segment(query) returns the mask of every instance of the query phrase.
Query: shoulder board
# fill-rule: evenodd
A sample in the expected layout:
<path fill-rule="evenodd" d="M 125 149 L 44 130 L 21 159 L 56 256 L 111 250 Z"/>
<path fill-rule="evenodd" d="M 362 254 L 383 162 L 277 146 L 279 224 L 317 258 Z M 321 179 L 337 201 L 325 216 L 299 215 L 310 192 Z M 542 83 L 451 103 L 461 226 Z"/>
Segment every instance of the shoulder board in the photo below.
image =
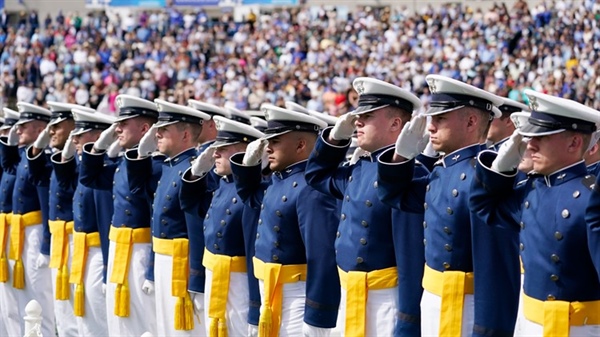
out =
<path fill-rule="evenodd" d="M 595 183 L 596 179 L 594 175 L 587 175 L 582 178 L 581 183 L 587 188 L 591 190 L 595 188 Z"/>

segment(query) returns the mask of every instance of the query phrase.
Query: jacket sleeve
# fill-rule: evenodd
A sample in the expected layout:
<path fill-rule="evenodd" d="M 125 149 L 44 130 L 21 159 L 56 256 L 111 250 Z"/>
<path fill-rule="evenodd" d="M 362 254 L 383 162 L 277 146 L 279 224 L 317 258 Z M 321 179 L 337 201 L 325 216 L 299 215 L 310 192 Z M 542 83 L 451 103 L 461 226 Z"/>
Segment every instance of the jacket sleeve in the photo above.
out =
<path fill-rule="evenodd" d="M 127 176 L 129 184 L 129 189 L 132 194 L 145 194 L 148 199 L 152 202 L 160 177 L 160 172 L 158 176 L 154 174 L 153 159 L 151 156 L 143 158 L 137 158 L 138 154 L 137 149 L 132 149 L 125 152 L 125 156 L 127 171 Z"/>
<path fill-rule="evenodd" d="M 6 143 L 7 137 L 0 137 L 0 164 L 2 167 L 3 171 L 8 173 L 12 175 L 16 175 L 16 170 L 20 160 L 20 156 L 18 146 L 11 146 Z"/>
<path fill-rule="evenodd" d="M 73 157 L 69 161 L 62 162 L 61 152 L 57 152 L 52 157 L 52 162 L 57 180 L 61 188 L 69 189 L 74 191 L 76 189 L 78 182 L 78 173 L 76 161 Z"/>
<path fill-rule="evenodd" d="M 592 259 L 599 277 L 600 277 L 600 187 L 598 177 L 592 190 L 587 208 L 586 209 L 586 217 L 588 240 L 588 245 Z"/>
<path fill-rule="evenodd" d="M 385 204 L 393 208 L 413 213 L 424 213 L 424 209 L 423 205 L 425 200 L 426 186 L 428 182 L 428 175 L 422 176 L 415 176 L 415 168 L 416 164 L 414 159 L 399 163 L 392 163 L 392 157 L 395 149 L 391 148 L 382 153 L 378 159 L 378 186 L 377 193 L 380 200 Z"/>
<path fill-rule="evenodd" d="M 29 146 L 26 151 L 26 157 L 29 163 L 29 174 L 31 179 L 36 186 L 49 186 L 50 177 L 52 170 L 52 166 L 49 159 L 50 154 L 43 150 L 35 156 L 33 156 L 33 146 Z"/>
<path fill-rule="evenodd" d="M 255 254 L 255 245 L 257 230 L 257 226 L 260 213 L 260 210 L 250 208 L 248 205 L 244 205 L 242 221 L 242 225 L 244 238 L 246 258 L 246 262 L 249 291 L 249 302 L 248 323 L 254 325 L 258 325 L 260 313 L 260 308 L 261 302 L 258 279 L 254 276 L 253 262 L 253 258 Z"/>
<path fill-rule="evenodd" d="M 93 143 L 88 143 L 84 145 L 82 155 L 82 161 L 79 169 L 80 171 L 80 181 L 84 186 L 96 189 L 107 190 L 111 190 L 112 192 L 113 186 L 114 174 L 119 162 L 115 161 L 110 162 L 105 160 L 105 153 L 92 153 Z"/>
<path fill-rule="evenodd" d="M 336 237 L 336 231 L 339 223 L 338 210 L 336 200 L 307 186 L 301 193 L 297 201 L 298 221 L 306 249 L 307 266 L 306 299 L 304 321 L 312 326 L 324 328 L 335 328 L 340 300 L 340 285 L 335 256 L 334 242 Z"/>
<path fill-rule="evenodd" d="M 268 183 L 262 181 L 261 168 L 260 164 L 253 166 L 246 166 L 242 165 L 242 160 L 245 153 L 236 153 L 230 159 L 232 172 L 238 194 L 241 200 L 246 204 L 255 209 L 260 209 L 264 195 L 264 192 L 268 185 Z"/>
<path fill-rule="evenodd" d="M 338 199 L 342 199 L 347 185 L 349 175 L 351 174 L 352 168 L 339 166 L 345 159 L 347 151 L 350 145 L 350 141 L 346 141 L 344 145 L 338 146 L 327 143 L 325 139 L 329 136 L 331 129 L 326 129 L 318 138 L 314 148 L 309 157 L 305 173 L 306 182 L 315 189 L 321 192 L 332 196 Z"/>

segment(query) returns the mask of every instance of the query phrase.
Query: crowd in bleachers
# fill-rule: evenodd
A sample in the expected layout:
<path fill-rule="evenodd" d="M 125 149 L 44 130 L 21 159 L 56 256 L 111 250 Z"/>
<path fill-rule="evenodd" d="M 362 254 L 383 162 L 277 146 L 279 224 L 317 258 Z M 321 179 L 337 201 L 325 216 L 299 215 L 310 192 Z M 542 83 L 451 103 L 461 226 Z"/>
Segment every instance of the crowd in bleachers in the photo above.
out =
<path fill-rule="evenodd" d="M 86 14 L 63 11 L 55 17 L 40 18 L 34 11 L 21 13 L 18 18 L 7 20 L 7 13 L 0 14 L 0 66 L 3 101 L 7 106 L 22 101 L 43 105 L 47 101 L 61 101 L 86 105 L 111 114 L 116 113 L 115 98 L 119 93 L 133 94 L 150 100 L 161 98 L 181 104 L 191 98 L 219 105 L 227 104 L 242 109 L 257 109 L 263 101 L 282 105 L 285 100 L 293 100 L 312 109 L 338 115 L 347 111 L 357 98 L 350 85 L 355 76 L 370 76 L 390 82 L 415 92 L 426 102 L 429 96 L 424 77 L 432 73 L 454 77 L 502 96 L 524 101 L 523 90 L 529 87 L 543 92 L 576 100 L 596 109 L 600 109 L 600 77 L 598 51 L 600 47 L 600 5 L 593 0 L 575 1 L 543 1 L 531 6 L 522 0 L 509 7 L 499 2 L 486 11 L 459 4 L 428 6 L 415 13 L 402 6 L 376 8 L 360 7 L 341 17 L 335 10 L 300 8 L 291 8 L 247 15 L 244 22 L 234 22 L 230 13 L 213 20 L 203 10 L 192 11 L 173 8 L 140 11 L 123 16 L 101 12 Z"/>

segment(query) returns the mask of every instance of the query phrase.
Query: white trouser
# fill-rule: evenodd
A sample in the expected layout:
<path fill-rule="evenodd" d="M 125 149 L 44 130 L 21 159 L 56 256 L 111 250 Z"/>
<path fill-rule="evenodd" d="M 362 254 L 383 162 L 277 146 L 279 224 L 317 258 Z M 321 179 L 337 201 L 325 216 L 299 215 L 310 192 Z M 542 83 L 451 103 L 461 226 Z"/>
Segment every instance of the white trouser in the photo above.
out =
<path fill-rule="evenodd" d="M 368 290 L 367 296 L 366 313 L 366 336 L 392 336 L 397 318 L 398 298 L 398 294 L 397 287 L 392 288 L 375 290 Z M 341 335 L 345 337 L 346 302 L 347 304 L 346 290 L 341 289 L 341 295 L 340 308 L 338 317 L 336 330 L 341 330 Z M 362 335 L 362 332 L 356 332 L 358 335 Z"/>
<path fill-rule="evenodd" d="M 147 295 L 142 290 L 143 283 L 146 278 L 145 273 L 150 261 L 151 243 L 136 243 L 132 245 L 131 259 L 128 268 L 128 280 L 130 296 L 130 313 L 128 317 L 119 317 L 114 314 L 116 284 L 110 282 L 112 271 L 114 264 L 116 244 L 110 240 L 107 270 L 106 310 L 108 325 L 109 336 L 141 336 L 145 331 L 157 335 L 156 324 L 156 307 L 154 294 Z"/>
<path fill-rule="evenodd" d="M 521 272 L 521 290 L 519 296 L 519 300 L 517 318 L 516 320 L 514 336 L 517 337 L 521 336 L 525 336 L 523 333 L 523 322 L 524 318 L 523 313 L 523 284 L 524 276 Z"/>
<path fill-rule="evenodd" d="M 302 336 L 302 330 L 304 319 L 304 314 L 306 294 L 306 281 L 300 281 L 293 283 L 287 283 L 283 285 L 283 289 L 281 317 L 281 325 L 279 329 L 279 337 L 291 337 Z M 264 281 L 259 279 L 259 284 L 261 299 L 261 313 L 263 310 L 263 306 L 265 302 L 264 297 L 265 299 Z"/>
<path fill-rule="evenodd" d="M 248 286 L 248 280 L 247 273 L 235 272 L 230 272 L 229 288 L 225 316 L 226 323 L 229 336 L 243 336 L 247 334 L 248 330 L 249 293 Z M 210 304 L 210 300 L 212 292 L 212 282 L 213 272 L 206 268 L 206 273 L 204 303 L 204 320 L 207 330 L 207 336 L 210 325 L 210 321 L 208 317 L 208 309 Z"/>
<path fill-rule="evenodd" d="M 43 236 L 43 229 L 41 224 L 24 227 L 25 237 L 21 259 L 23 262 L 25 278 L 25 285 L 24 289 L 15 289 L 16 298 L 18 303 L 18 308 L 19 320 L 23 333 L 24 326 L 24 322 L 21 318 L 25 316 L 25 307 L 31 300 L 35 299 L 40 305 L 42 309 L 42 336 L 55 336 L 54 304 L 51 279 L 52 275 L 50 268 L 46 267 L 37 269 L 37 259 L 40 253 L 41 244 Z M 14 276 L 12 273 L 15 264 L 15 260 L 10 260 L 11 281 Z"/>
<path fill-rule="evenodd" d="M 157 335 L 162 336 L 206 336 L 206 331 L 205 322 L 203 322 L 204 312 L 198 312 L 194 307 L 194 326 L 192 330 L 175 330 L 174 313 L 174 309 L 178 298 L 172 296 L 172 279 L 173 257 L 171 256 L 155 253 L 155 284 L 156 306 L 157 330 Z"/>
<path fill-rule="evenodd" d="M 422 336 L 439 336 L 441 309 L 441 297 L 425 290 L 424 290 L 421 302 L 421 322 Z M 462 323 L 461 336 L 470 336 L 472 333 L 474 322 L 474 296 L 471 294 L 466 294 L 464 298 L 462 317 Z"/>
<path fill-rule="evenodd" d="M 16 295 L 17 290 L 12 287 L 12 271 L 9 266 L 9 277 L 6 283 L 0 283 L 0 336 L 23 336 L 22 328 L 21 324 L 22 318 L 19 312 L 18 303 Z M 10 237 L 7 233 L 6 256 L 8 260 L 8 250 Z"/>
<path fill-rule="evenodd" d="M 583 326 L 574 326 L 570 327 L 569 332 L 569 337 L 596 337 L 600 336 L 600 325 L 587 325 Z M 524 317 L 522 317 L 521 322 L 522 336 L 543 336 L 543 326 L 539 324 L 530 321 Z"/>
<path fill-rule="evenodd" d="M 108 335 L 106 312 L 106 302 L 104 294 L 102 293 L 103 273 L 103 265 L 102 252 L 100 247 L 89 247 L 84 275 L 85 312 L 83 317 L 77 316 L 76 319 L 80 336 L 95 336 L 102 337 Z"/>
<path fill-rule="evenodd" d="M 69 286 L 70 296 L 68 300 L 56 300 L 54 296 L 54 307 L 56 323 L 56 327 L 59 337 L 75 337 L 79 336 L 77 325 L 73 311 L 74 289 L 70 283 Z M 73 249 L 73 243 L 72 234 L 68 234 L 69 242 L 69 253 L 67 266 L 70 272 L 71 261 L 71 257 Z M 58 272 L 58 268 L 51 268 L 53 294 L 56 294 L 56 277 Z"/>

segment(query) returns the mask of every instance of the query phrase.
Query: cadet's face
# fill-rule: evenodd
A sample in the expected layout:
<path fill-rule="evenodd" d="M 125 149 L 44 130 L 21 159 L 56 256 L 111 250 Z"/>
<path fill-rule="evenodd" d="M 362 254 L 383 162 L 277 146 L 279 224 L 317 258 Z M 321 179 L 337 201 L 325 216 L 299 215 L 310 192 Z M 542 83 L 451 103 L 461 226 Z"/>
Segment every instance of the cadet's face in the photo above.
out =
<path fill-rule="evenodd" d="M 73 144 L 75 144 L 77 153 L 79 155 L 83 154 L 82 153 L 82 149 L 84 144 L 92 142 L 95 142 L 98 138 L 100 133 L 101 132 L 96 130 L 92 130 L 79 135 L 73 136 Z"/>
<path fill-rule="evenodd" d="M 430 124 L 428 126 L 428 130 L 430 134 L 430 140 L 435 151 L 439 152 L 450 153 L 462 147 L 462 136 L 465 132 L 466 128 L 466 121 L 460 114 L 460 109 L 438 115 L 432 116 Z"/>
<path fill-rule="evenodd" d="M 118 136 L 119 145 L 126 149 L 132 148 L 133 146 L 137 145 L 144 134 L 150 127 L 143 126 L 148 124 L 140 119 L 136 117 L 133 118 L 127 119 L 117 123 L 115 131 Z"/>
<path fill-rule="evenodd" d="M 40 124 L 35 121 L 31 121 L 17 126 L 17 133 L 19 136 L 19 146 L 32 144 L 37 138 L 39 134 L 43 129 Z"/>
<path fill-rule="evenodd" d="M 177 142 L 183 138 L 183 132 L 178 129 L 176 124 L 172 124 L 164 127 L 159 127 L 156 132 L 156 136 L 158 140 L 157 145 L 158 151 L 168 157 L 174 156 L 180 152 L 176 149 L 179 149 Z"/>
<path fill-rule="evenodd" d="M 246 146 L 247 144 L 243 143 L 239 143 L 231 145 L 219 147 L 214 151 L 213 157 L 215 160 L 215 170 L 218 175 L 223 176 L 228 175 L 232 173 L 231 169 L 230 160 L 229 160 L 232 155 L 236 153 L 245 151 Z"/>
<path fill-rule="evenodd" d="M 51 126 L 49 131 L 51 136 L 49 145 L 53 148 L 62 149 L 70 133 L 74 129 L 74 124 L 73 120 L 65 120 L 57 124 Z"/>
<path fill-rule="evenodd" d="M 532 137 L 528 144 L 527 148 L 531 153 L 531 158 L 533 166 L 533 170 L 540 174 L 547 175 L 551 174 L 562 168 L 565 162 L 564 158 L 568 151 L 568 141 L 566 141 L 566 135 L 565 131 L 560 133 L 546 136 Z"/>
<path fill-rule="evenodd" d="M 355 122 L 358 146 L 367 151 L 374 151 L 388 145 L 393 144 L 398 134 L 396 131 L 390 139 L 390 126 L 393 121 L 383 109 L 363 114 L 360 114 Z"/>
<path fill-rule="evenodd" d="M 273 171 L 280 171 L 295 163 L 295 151 L 297 148 L 297 137 L 292 133 L 287 133 L 268 140 L 268 145 L 266 150 L 268 154 L 269 168 Z"/>

